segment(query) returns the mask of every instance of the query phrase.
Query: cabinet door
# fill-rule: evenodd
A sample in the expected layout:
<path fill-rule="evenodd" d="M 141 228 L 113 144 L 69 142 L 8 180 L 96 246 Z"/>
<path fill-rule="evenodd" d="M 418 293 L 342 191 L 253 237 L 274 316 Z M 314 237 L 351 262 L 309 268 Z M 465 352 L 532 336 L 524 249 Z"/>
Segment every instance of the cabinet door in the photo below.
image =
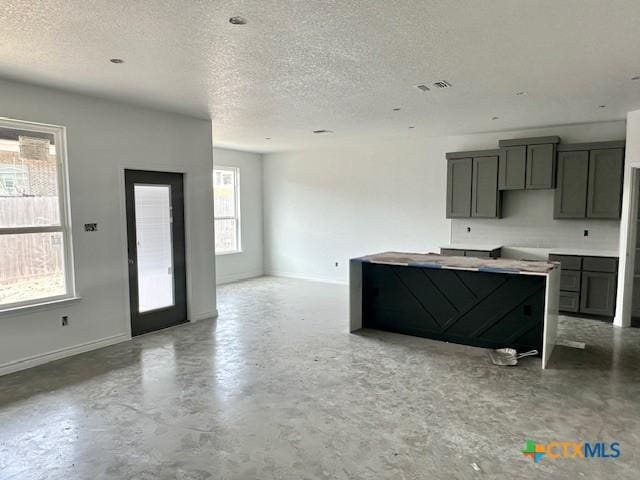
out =
<path fill-rule="evenodd" d="M 461 159 L 454 159 L 448 160 L 447 171 L 447 185 L 446 218 L 466 218 L 471 217 L 472 177 L 472 158 L 463 158 Z"/>
<path fill-rule="evenodd" d="M 500 215 L 500 198 L 497 184 L 498 176 L 498 156 L 489 156 L 485 157 L 474 157 L 473 162 L 472 210 L 472 217 L 485 218 L 498 218 Z"/>
<path fill-rule="evenodd" d="M 554 206 L 554 218 L 585 218 L 586 214 L 587 191 L 589 168 L 589 151 L 558 152 L 557 177 L 557 187 L 555 191 Z"/>
<path fill-rule="evenodd" d="M 527 150 L 526 187 L 526 189 L 551 189 L 555 187 L 555 169 L 556 165 L 555 158 L 555 146 L 552 144 L 542 144 L 538 145 L 528 145 Z"/>
<path fill-rule="evenodd" d="M 590 151 L 589 166 L 589 182 L 587 208 L 587 218 L 620 219 L 621 209 L 622 179 L 623 169 L 623 149 L 601 149 Z"/>
<path fill-rule="evenodd" d="M 516 190 L 525 188 L 526 145 L 520 146 L 503 147 L 500 152 L 499 167 L 499 190 Z"/>
<path fill-rule="evenodd" d="M 609 316 L 613 316 L 615 312 L 616 275 L 610 273 L 588 272 L 583 272 L 582 276 L 580 302 L 580 312 L 589 314 Z"/>

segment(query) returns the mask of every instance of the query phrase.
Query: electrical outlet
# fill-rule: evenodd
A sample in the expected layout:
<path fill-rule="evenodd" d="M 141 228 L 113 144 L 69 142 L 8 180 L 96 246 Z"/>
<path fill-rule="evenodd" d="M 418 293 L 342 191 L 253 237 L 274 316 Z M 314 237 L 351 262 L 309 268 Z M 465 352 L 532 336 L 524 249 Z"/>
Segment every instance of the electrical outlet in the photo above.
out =
<path fill-rule="evenodd" d="M 471 231 L 471 227 L 466 227 L 467 233 L 470 233 Z"/>
<path fill-rule="evenodd" d="M 339 262 L 336 261 L 335 263 L 335 267 L 339 267 Z"/>
<path fill-rule="evenodd" d="M 61 317 L 61 324 L 63 327 L 68 325 L 68 315 L 67 317 L 66 315 Z"/>
<path fill-rule="evenodd" d="M 586 230 L 586 228 L 583 232 L 583 234 L 585 237 L 589 236 L 589 230 Z"/>

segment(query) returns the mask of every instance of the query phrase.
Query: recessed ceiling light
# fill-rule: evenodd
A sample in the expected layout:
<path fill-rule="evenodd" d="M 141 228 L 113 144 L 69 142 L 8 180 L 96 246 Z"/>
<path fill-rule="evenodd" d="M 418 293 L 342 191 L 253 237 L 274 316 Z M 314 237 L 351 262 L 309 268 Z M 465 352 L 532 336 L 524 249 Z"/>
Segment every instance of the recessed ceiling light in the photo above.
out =
<path fill-rule="evenodd" d="M 313 133 L 316 134 L 329 134 L 333 133 L 333 131 L 324 129 L 319 129 L 321 130 L 314 130 Z"/>
<path fill-rule="evenodd" d="M 606 105 L 599 105 L 599 108 L 606 108 Z"/>
<path fill-rule="evenodd" d="M 492 120 L 496 120 L 500 118 L 497 116 L 495 116 L 490 119 Z"/>
<path fill-rule="evenodd" d="M 265 137 L 265 140 L 271 140 L 271 137 Z"/>
<path fill-rule="evenodd" d="M 519 96 L 527 95 L 529 93 L 525 91 L 520 91 L 522 92 L 517 92 L 516 95 Z"/>
<path fill-rule="evenodd" d="M 407 128 L 412 129 L 416 128 L 414 127 L 416 126 L 410 126 Z"/>
<path fill-rule="evenodd" d="M 116 64 L 120 64 L 124 63 L 124 60 L 120 58 L 111 58 L 110 61 L 111 63 Z"/>
<path fill-rule="evenodd" d="M 631 80 L 636 81 L 636 80 L 640 80 L 640 76 L 635 76 L 631 78 Z"/>
<path fill-rule="evenodd" d="M 234 16 L 229 18 L 229 22 L 234 25 L 245 25 L 247 22 L 248 21 L 244 18 L 240 16 Z"/>
<path fill-rule="evenodd" d="M 396 112 L 401 110 L 401 108 L 399 107 L 395 107 L 397 108 L 393 108 L 393 112 L 394 111 Z"/>

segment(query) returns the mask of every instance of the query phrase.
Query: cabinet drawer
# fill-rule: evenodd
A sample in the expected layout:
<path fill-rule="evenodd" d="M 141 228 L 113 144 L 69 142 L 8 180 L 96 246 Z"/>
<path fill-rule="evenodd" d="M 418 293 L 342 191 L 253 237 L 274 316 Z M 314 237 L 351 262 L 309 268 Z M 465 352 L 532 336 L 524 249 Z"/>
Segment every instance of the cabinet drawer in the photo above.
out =
<path fill-rule="evenodd" d="M 582 270 L 582 257 L 576 256 L 571 256 L 557 255 L 551 254 L 549 256 L 549 260 L 561 263 L 561 270 Z"/>
<path fill-rule="evenodd" d="M 440 254 L 446 256 L 465 256 L 465 252 L 464 250 L 450 249 L 441 249 Z"/>
<path fill-rule="evenodd" d="M 617 265 L 618 261 L 616 258 L 600 257 L 584 257 L 582 269 L 585 271 L 601 272 L 610 273 L 615 273 L 617 270 Z"/>
<path fill-rule="evenodd" d="M 466 252 L 465 250 L 465 256 L 468 257 L 485 258 L 489 258 L 491 257 L 491 253 L 492 252 L 488 251 L 467 250 Z"/>
<path fill-rule="evenodd" d="M 559 300 L 559 310 L 567 312 L 578 312 L 579 308 L 579 294 L 575 292 L 560 291 Z"/>
<path fill-rule="evenodd" d="M 564 291 L 573 292 L 580 292 L 581 272 L 577 271 L 567 270 L 561 270 L 560 283 L 560 290 Z"/>

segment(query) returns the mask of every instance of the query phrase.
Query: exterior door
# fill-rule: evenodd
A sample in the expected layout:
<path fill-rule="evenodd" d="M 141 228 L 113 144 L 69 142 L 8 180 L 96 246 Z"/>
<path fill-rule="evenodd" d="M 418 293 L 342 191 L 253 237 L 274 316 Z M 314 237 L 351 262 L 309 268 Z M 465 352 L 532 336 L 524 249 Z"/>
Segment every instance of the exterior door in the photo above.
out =
<path fill-rule="evenodd" d="M 126 170 L 125 175 L 129 276 L 130 307 L 132 334 L 138 335 L 187 322 L 186 293 L 185 232 L 184 221 L 183 174 L 148 171 Z"/>

